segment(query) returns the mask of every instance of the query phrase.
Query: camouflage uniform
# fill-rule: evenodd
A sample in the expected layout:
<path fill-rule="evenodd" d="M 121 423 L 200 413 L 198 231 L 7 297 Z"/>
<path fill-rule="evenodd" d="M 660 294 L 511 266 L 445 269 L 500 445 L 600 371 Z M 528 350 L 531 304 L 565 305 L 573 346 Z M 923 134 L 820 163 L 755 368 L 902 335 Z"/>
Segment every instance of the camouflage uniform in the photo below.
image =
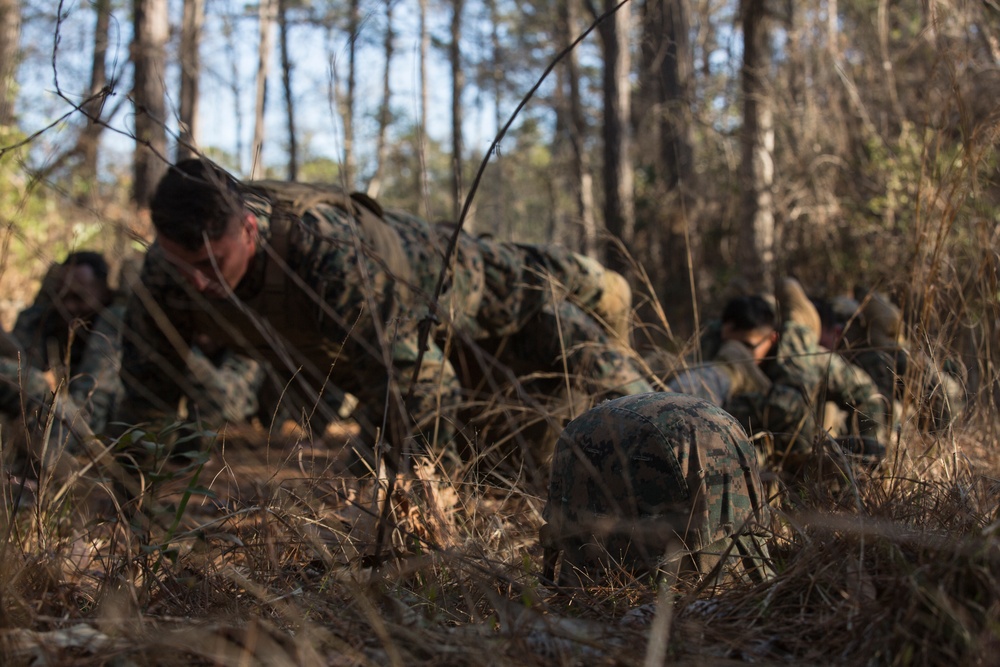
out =
<path fill-rule="evenodd" d="M 827 401 L 834 402 L 858 421 L 854 433 L 864 438 L 879 440 L 884 438 L 887 419 L 885 402 L 871 378 L 865 373 L 819 345 L 811 328 L 794 321 L 785 321 L 775 352 L 759 366 L 772 384 L 766 389 L 735 394 L 723 405 L 752 433 L 768 431 L 774 434 L 778 451 L 808 454 L 822 429 L 816 409 Z M 702 339 L 702 349 L 711 352 L 721 349 L 721 325 L 713 322 Z"/>
<path fill-rule="evenodd" d="M 752 393 L 765 393 L 770 389 L 771 381 L 757 366 L 752 353 L 748 347 L 737 341 L 724 341 L 711 362 L 703 363 L 674 372 L 666 379 L 667 391 L 697 396 L 718 406 L 725 406 L 734 395 Z"/>
<path fill-rule="evenodd" d="M 106 309 L 87 322 L 81 322 L 70 331 L 72 325 L 67 324 L 51 300 L 40 295 L 33 304 L 19 313 L 11 335 L 23 349 L 25 363 L 42 371 L 53 370 L 59 380 L 66 379 L 71 385 L 78 373 L 90 335 L 94 330 L 106 327 L 105 319 L 110 315 Z M 69 367 L 64 365 L 68 359 Z"/>
<path fill-rule="evenodd" d="M 776 354 L 761 364 L 761 368 L 773 383 L 766 393 L 749 393 L 733 397 L 725 407 L 751 432 L 768 431 L 774 436 L 774 448 L 781 456 L 809 454 L 823 429 L 820 408 L 829 400 L 847 411 L 853 426 L 851 433 L 864 439 L 867 445 L 845 440 L 852 447 L 869 448 L 878 458 L 876 443 L 885 439 L 886 412 L 884 400 L 868 375 L 819 345 L 812 331 L 797 322 L 786 321 L 783 327 Z"/>
<path fill-rule="evenodd" d="M 873 292 L 862 306 L 850 299 L 838 299 L 834 311 L 846 326 L 840 352 L 849 362 L 865 370 L 872 378 L 882 393 L 893 400 L 900 414 L 905 404 L 915 406 L 918 425 L 925 430 L 934 431 L 946 428 L 965 408 L 965 395 L 960 371 L 941 367 L 925 354 L 911 352 L 906 346 L 901 311 L 883 295 Z"/>
<path fill-rule="evenodd" d="M 762 369 L 776 383 L 799 387 L 810 400 L 812 405 L 822 405 L 827 401 L 833 402 L 845 410 L 857 420 L 856 432 L 863 437 L 884 438 L 887 419 L 885 398 L 880 394 L 872 378 L 861 369 L 848 364 L 843 358 L 821 347 L 810 330 L 795 322 L 785 322 L 775 359 L 762 365 Z"/>
<path fill-rule="evenodd" d="M 758 580 L 769 575 L 769 564 L 762 526 L 768 522 L 768 511 L 758 474 L 755 450 L 738 424 L 721 409 L 695 397 L 669 393 L 652 393 L 625 397 L 603 403 L 571 422 L 561 434 L 554 456 L 541 540 L 546 551 L 546 577 L 553 579 L 556 558 L 562 553 L 559 582 L 566 585 L 596 578 L 618 564 L 636 573 L 664 568 L 664 561 L 680 561 L 681 570 L 708 575 L 727 567 Z"/>
<path fill-rule="evenodd" d="M 186 372 L 192 391 L 192 400 L 186 407 L 187 413 L 208 428 L 220 428 L 224 423 L 247 420 L 255 416 L 259 408 L 259 394 L 264 375 L 260 364 L 227 348 L 209 357 L 198 346 L 191 346 Z M 96 434 L 104 431 L 122 396 L 123 388 L 120 376 L 122 353 L 122 324 L 126 307 L 120 303 L 111 306 L 91 333 L 70 392 L 77 405 L 84 409 L 90 427 Z"/>
<path fill-rule="evenodd" d="M 269 376 L 262 390 L 263 413 L 270 415 L 281 408 L 321 429 L 334 417 L 320 397 L 328 382 L 353 393 L 369 411 L 363 420 L 372 435 L 382 423 L 378 413 L 389 404 L 389 440 L 400 445 L 408 430 L 400 416 L 400 401 L 387 394 L 389 383 L 410 399 L 405 407 L 417 422 L 417 432 L 430 441 L 437 425 L 447 439 L 459 390 L 453 368 L 432 340 L 423 359 L 420 376 L 411 384 L 412 369 L 418 355 L 418 305 L 406 287 L 410 280 L 398 239 L 381 220 L 371 222 L 371 214 L 355 209 L 349 201 L 336 205 L 321 197 L 300 211 L 291 208 L 263 183 L 247 187 L 246 205 L 258 220 L 259 243 L 250 267 L 229 300 L 208 300 L 179 277 L 157 243 L 149 249 L 142 269 L 141 284 L 128 304 L 121 375 L 126 389 L 117 420 L 136 423 L 174 409 L 182 393 L 197 394 L 186 374 L 189 343 L 197 332 L 267 365 Z"/>
<path fill-rule="evenodd" d="M 31 459 L 31 467 L 39 462 L 51 470 L 53 465 L 68 460 L 63 458 L 64 453 L 77 453 L 80 449 L 80 438 L 89 436 L 87 426 L 74 401 L 64 391 L 54 393 L 45 376 L 40 370 L 25 364 L 18 357 L 0 356 L 0 415 L 4 420 L 4 427 L 11 426 L 16 437 L 5 436 L 5 442 L 14 442 L 14 449 Z"/>
<path fill-rule="evenodd" d="M 47 402 L 53 393 L 47 381 L 41 371 L 24 364 L 16 358 L 8 357 L 0 357 L 0 411 L 10 417 L 22 414 L 22 406 L 29 407 L 42 405 Z"/>
<path fill-rule="evenodd" d="M 460 334 L 474 342 L 506 338 L 507 362 L 527 372 L 561 372 L 563 359 L 570 374 L 584 380 L 591 392 L 615 395 L 649 392 L 651 387 L 627 355 L 627 328 L 632 296 L 624 278 L 595 261 L 561 247 L 507 243 L 460 233 L 452 257 L 452 264 L 438 304 L 439 319 L 450 322 Z M 411 263 L 417 290 L 425 304 L 434 292 L 453 227 L 432 224 L 400 211 L 385 211 L 384 218 L 398 232 Z"/>

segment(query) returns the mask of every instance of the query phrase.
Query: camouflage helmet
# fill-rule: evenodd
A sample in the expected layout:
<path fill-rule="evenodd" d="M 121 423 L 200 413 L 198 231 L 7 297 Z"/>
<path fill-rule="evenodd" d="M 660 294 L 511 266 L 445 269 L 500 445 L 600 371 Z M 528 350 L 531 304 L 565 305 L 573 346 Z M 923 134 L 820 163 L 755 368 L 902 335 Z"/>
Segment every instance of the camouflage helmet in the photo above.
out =
<path fill-rule="evenodd" d="M 549 492 L 541 538 L 546 551 L 546 576 L 554 580 L 556 560 L 562 555 L 559 583 L 575 585 L 588 578 L 597 579 L 617 566 L 634 573 L 650 572 L 677 560 L 682 571 L 716 576 L 728 565 L 730 572 L 761 580 L 767 573 L 767 549 L 759 533 L 767 512 L 753 447 L 739 424 L 723 410 L 698 397 L 669 393 L 649 393 L 624 397 L 601 404 L 569 423 L 560 436 L 552 462 Z"/>

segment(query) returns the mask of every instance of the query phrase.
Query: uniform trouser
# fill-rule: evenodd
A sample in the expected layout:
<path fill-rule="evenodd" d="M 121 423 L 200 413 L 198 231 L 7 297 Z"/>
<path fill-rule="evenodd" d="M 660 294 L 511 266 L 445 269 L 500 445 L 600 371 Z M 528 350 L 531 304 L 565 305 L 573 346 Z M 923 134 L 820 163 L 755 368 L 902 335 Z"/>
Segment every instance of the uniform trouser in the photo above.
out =
<path fill-rule="evenodd" d="M 576 305 L 566 300 L 553 305 L 546 305 L 519 331 L 509 337 L 511 354 L 527 366 L 559 374 L 565 372 L 574 383 L 582 384 L 589 395 L 601 399 L 649 392 L 653 389 L 621 346 L 613 345 L 599 323 Z"/>
<path fill-rule="evenodd" d="M 0 413 L 18 423 L 23 431 L 23 442 L 18 442 L 29 459 L 48 468 L 68 465 L 66 454 L 75 454 L 80 450 L 78 434 L 87 435 L 87 426 L 72 399 L 63 392 L 54 396 L 42 373 L 36 369 L 21 364 L 17 359 L 2 357 L 0 361 Z"/>

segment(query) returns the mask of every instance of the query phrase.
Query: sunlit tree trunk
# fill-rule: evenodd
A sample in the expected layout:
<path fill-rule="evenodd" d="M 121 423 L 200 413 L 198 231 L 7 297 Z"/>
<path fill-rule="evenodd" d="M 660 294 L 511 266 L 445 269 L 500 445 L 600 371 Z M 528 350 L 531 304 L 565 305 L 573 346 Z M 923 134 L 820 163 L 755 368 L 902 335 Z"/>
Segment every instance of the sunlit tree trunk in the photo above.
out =
<path fill-rule="evenodd" d="M 296 134 L 294 107 L 294 99 L 292 89 L 292 65 L 289 55 L 289 46 L 288 42 L 289 28 L 287 18 L 288 0 L 278 0 L 278 14 L 280 49 L 282 77 L 286 115 L 286 123 L 288 138 L 288 155 L 287 178 L 293 181 L 297 179 L 298 173 L 298 150 Z"/>
<path fill-rule="evenodd" d="M 387 133 L 391 118 L 391 97 L 390 72 L 393 55 L 393 41 L 394 37 L 393 24 L 393 0 L 386 0 L 385 7 L 385 13 L 386 23 L 384 41 L 384 54 L 385 66 L 383 73 L 382 103 L 379 112 L 379 120 L 376 144 L 376 168 L 375 173 L 369 185 L 368 194 L 373 197 L 377 197 L 381 187 L 382 178 L 388 157 Z"/>
<path fill-rule="evenodd" d="M 354 117 L 356 90 L 356 42 L 358 37 L 360 8 L 358 0 L 350 0 L 349 5 L 348 32 L 348 65 L 346 94 L 343 106 L 344 152 L 343 163 L 343 185 L 348 189 L 354 189 L 355 156 L 353 148 L 354 132 Z"/>
<path fill-rule="evenodd" d="M 18 59 L 21 21 L 21 4 L 19 0 L 0 0 L 0 127 L 12 126 L 15 120 L 16 76 Z"/>
<path fill-rule="evenodd" d="M 488 13 L 490 30 L 490 49 L 492 56 L 489 62 L 484 67 L 488 72 L 485 77 L 493 95 L 494 111 L 494 127 L 499 128 L 503 126 L 504 121 L 501 116 L 506 63 L 504 49 L 500 34 L 500 27 L 503 21 L 496 0 L 485 0 L 485 5 Z M 509 197 L 505 191 L 506 185 L 506 161 L 497 158 L 492 165 L 491 176 L 497 197 L 496 202 L 487 221 L 491 231 L 503 238 L 509 238 L 513 230 L 513 221 L 507 205 Z M 555 178 L 555 174 L 548 174 L 550 181 Z"/>
<path fill-rule="evenodd" d="M 574 49 L 564 61 L 568 108 L 567 131 L 571 148 L 570 171 L 569 180 L 575 206 L 575 215 L 583 233 L 576 232 L 582 239 L 582 252 L 593 258 L 598 258 L 598 236 L 593 197 L 593 185 L 589 154 L 585 147 L 588 132 L 580 90 L 580 73 L 578 52 Z M 567 48 L 577 32 L 577 0 L 559 0 L 557 11 L 557 32 L 561 40 L 560 48 Z"/>
<path fill-rule="evenodd" d="M 429 186 L 427 172 L 426 129 L 428 114 L 429 99 L 427 69 L 430 46 L 430 36 L 427 26 L 427 0 L 419 0 L 419 81 L 420 113 L 417 136 L 417 171 L 418 213 L 424 217 L 429 217 Z"/>
<path fill-rule="evenodd" d="M 80 156 L 80 165 L 79 169 L 81 180 L 85 183 L 90 183 L 96 178 L 97 170 L 99 139 L 103 128 L 100 120 L 107 98 L 100 93 L 107 84 L 106 63 L 108 44 L 108 33 L 111 13 L 110 0 L 98 0 L 94 3 L 95 19 L 94 46 L 91 69 L 91 80 L 89 90 L 89 99 L 83 106 L 87 118 L 77 143 Z"/>
<path fill-rule="evenodd" d="M 251 178 L 259 176 L 263 173 L 262 152 L 265 139 L 265 115 L 267 80 L 269 71 L 270 58 L 272 51 L 272 27 L 274 20 L 273 0 L 260 0 L 259 9 L 259 24 L 258 65 L 256 77 L 255 114 L 254 136 L 252 147 Z"/>
<path fill-rule="evenodd" d="M 462 94 L 464 87 L 464 76 L 462 65 L 460 42 L 462 23 L 463 0 L 453 0 L 453 10 L 450 28 L 449 62 L 452 75 L 452 153 L 453 169 L 452 178 L 453 218 L 457 221 L 460 215 L 463 202 L 463 184 L 462 177 L 463 165 Z"/>
<path fill-rule="evenodd" d="M 640 87 L 644 93 L 643 126 L 649 128 L 657 143 L 659 151 L 640 151 L 638 159 L 646 158 L 657 174 L 653 188 L 661 215 L 647 222 L 651 262 L 647 269 L 663 305 L 668 321 L 685 323 L 694 320 L 692 329 L 677 328 L 674 334 L 689 335 L 698 325 L 695 272 L 699 264 L 699 235 L 694 227 L 696 219 L 688 208 L 696 193 L 690 108 L 692 88 L 693 59 L 689 38 L 689 9 L 687 0 L 647 0 L 643 6 L 643 40 Z"/>
<path fill-rule="evenodd" d="M 743 98 L 743 114 L 741 170 L 742 204 L 741 208 L 740 269 L 742 277 L 751 285 L 760 288 L 773 289 L 775 282 L 775 227 L 772 190 L 774 175 L 774 133 L 771 102 L 766 79 L 769 57 L 764 0 L 744 0 L 741 6 L 744 50 L 741 77 L 741 86 Z"/>
<path fill-rule="evenodd" d="M 164 75 L 166 70 L 165 47 L 168 37 L 169 20 L 167 0 L 135 0 L 132 56 L 134 67 L 134 89 L 136 150 L 134 160 L 133 201 L 140 211 L 146 211 L 155 188 L 166 167 L 166 133 L 164 123 L 166 115 Z"/>
<path fill-rule="evenodd" d="M 838 61 L 840 56 L 839 39 L 840 32 L 838 24 L 838 4 L 837 0 L 826 0 L 826 20 L 827 50 L 834 62 Z"/>
<path fill-rule="evenodd" d="M 182 19 L 180 62 L 181 68 L 180 109 L 180 139 L 177 150 L 177 159 L 181 160 L 194 154 L 198 147 L 198 124 L 201 34 L 204 21 L 204 0 L 184 0 Z"/>
<path fill-rule="evenodd" d="M 603 84 L 604 119 L 603 131 L 604 145 L 604 214 L 606 227 L 612 236 L 621 240 L 627 247 L 631 245 L 634 236 L 635 218 L 633 185 L 634 177 L 631 161 L 630 114 L 630 87 L 629 83 L 630 65 L 629 39 L 631 20 L 631 3 L 624 5 L 602 22 L 599 28 L 604 55 Z M 614 267 L 621 268 L 626 264 L 617 252 L 606 252 L 608 262 Z M 613 0 L 605 0 L 604 11 L 613 10 L 617 3 Z"/>
<path fill-rule="evenodd" d="M 243 98 L 241 80 L 239 73 L 239 56 L 237 52 L 238 28 L 230 16 L 222 15 L 222 34 L 225 40 L 225 50 L 227 63 L 229 71 L 228 88 L 231 95 L 233 104 L 232 113 L 232 118 L 235 125 L 235 145 L 234 152 L 239 170 L 242 171 L 244 150 L 243 151 L 244 119 L 240 102 Z"/>

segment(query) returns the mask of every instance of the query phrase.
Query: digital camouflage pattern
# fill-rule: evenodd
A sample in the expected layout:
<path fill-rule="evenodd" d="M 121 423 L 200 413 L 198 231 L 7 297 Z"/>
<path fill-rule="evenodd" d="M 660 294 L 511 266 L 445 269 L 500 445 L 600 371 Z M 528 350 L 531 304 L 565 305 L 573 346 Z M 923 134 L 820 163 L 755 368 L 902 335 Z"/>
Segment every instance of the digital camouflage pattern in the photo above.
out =
<path fill-rule="evenodd" d="M 755 449 L 737 422 L 723 410 L 697 397 L 668 393 L 648 393 L 606 401 L 569 423 L 561 435 L 552 461 L 551 478 L 541 537 L 546 550 L 546 574 L 551 578 L 556 559 L 561 551 L 560 583 L 573 584 L 596 578 L 613 562 L 637 572 L 664 567 L 664 555 L 667 562 L 681 559 L 681 568 L 709 576 L 725 555 L 724 567 L 760 580 L 769 573 L 763 526 L 768 522 L 768 512 L 758 473 Z"/>
<path fill-rule="evenodd" d="M 88 322 L 79 322 L 73 327 L 68 326 L 50 299 L 39 296 L 33 304 L 19 313 L 12 331 L 12 335 L 24 352 L 24 360 L 31 366 L 43 371 L 52 369 L 59 378 L 65 379 L 72 384 L 80 368 L 91 333 L 96 329 L 105 327 L 104 319 L 109 314 L 104 310 Z"/>
<path fill-rule="evenodd" d="M 247 208 L 257 216 L 261 241 L 250 269 L 229 301 L 208 300 L 179 280 L 155 243 L 147 254 L 142 276 L 143 292 L 130 302 L 125 357 L 126 395 L 119 419 L 140 420 L 195 389 L 181 371 L 192 332 L 201 332 L 264 364 L 271 376 L 261 392 L 266 414 L 280 408 L 319 427 L 334 416 L 319 396 L 336 388 L 357 395 L 361 407 L 354 414 L 371 435 L 381 425 L 387 382 L 410 400 L 405 407 L 421 440 L 445 445 L 453 437 L 460 386 L 453 368 L 436 341 L 449 327 L 472 342 L 510 335 L 509 350 L 534 371 L 568 372 L 616 395 L 650 389 L 622 346 L 614 347 L 597 321 L 627 322 L 631 301 L 626 281 L 592 261 L 564 250 L 499 243 L 461 233 L 437 308 L 431 304 L 452 230 L 401 212 L 385 210 L 364 195 L 347 196 L 332 186 L 265 181 L 246 184 Z M 410 378 L 418 355 L 419 328 L 426 321 L 434 326 L 416 383 Z M 403 435 L 397 401 L 390 401 L 390 434 Z"/>
<path fill-rule="evenodd" d="M 733 393 L 733 376 L 725 364 L 708 362 L 684 369 L 672 374 L 665 386 L 669 392 L 685 394 L 700 398 L 721 407 Z"/>
<path fill-rule="evenodd" d="M 528 372 L 568 372 L 571 377 L 585 379 L 594 393 L 617 395 L 646 392 L 652 389 L 627 352 L 627 329 L 631 308 L 631 291 L 624 278 L 595 261 L 558 246 L 526 245 L 475 237 L 460 232 L 439 304 L 441 322 L 450 322 L 461 335 L 474 342 L 507 338 L 508 362 Z M 400 211 L 385 210 L 385 221 L 398 232 L 410 261 L 419 299 L 426 299 L 433 294 L 454 228 L 447 225 L 435 225 Z"/>
<path fill-rule="evenodd" d="M 845 327 L 841 353 L 848 362 L 862 369 L 870 375 L 882 394 L 892 400 L 901 414 L 907 409 L 914 409 L 919 427 L 925 430 L 934 431 L 946 428 L 964 411 L 966 400 L 960 365 L 956 363 L 940 364 L 922 351 L 912 351 L 906 342 L 901 311 L 883 295 L 875 291 L 861 305 L 851 299 L 842 298 L 836 301 L 835 313 Z"/>
<path fill-rule="evenodd" d="M 65 453 L 75 454 L 81 450 L 80 438 L 89 436 L 85 421 L 74 401 L 63 391 L 56 393 L 43 372 L 25 364 L 19 357 L 1 356 L 0 361 L 0 416 L 4 421 L 4 426 L 12 430 L 16 437 L 10 439 L 18 453 L 25 456 L 34 463 L 40 463 L 49 467 L 60 461 Z"/>
<path fill-rule="evenodd" d="M 855 435 L 877 441 L 885 439 L 887 425 L 887 404 L 874 382 L 863 370 L 846 363 L 844 359 L 820 346 L 814 329 L 797 321 L 784 321 L 776 349 L 759 367 L 770 382 L 770 386 L 744 392 L 734 392 L 723 405 L 750 433 L 771 432 L 774 448 L 780 454 L 807 455 L 823 432 L 819 409 L 828 400 L 848 412 Z M 717 322 L 708 326 L 701 340 L 702 350 L 717 355 L 722 348 L 721 327 Z"/>
<path fill-rule="evenodd" d="M 124 304 L 121 300 L 109 306 L 104 317 L 100 318 L 90 335 L 71 388 L 71 396 L 84 411 L 88 422 L 95 433 L 103 433 L 123 391 L 120 374 L 122 348 L 121 335 L 125 310 Z"/>
<path fill-rule="evenodd" d="M 798 322 L 786 321 L 783 326 L 775 358 L 762 364 L 762 369 L 776 383 L 798 388 L 803 395 L 809 398 L 811 405 L 821 406 L 827 401 L 831 401 L 846 411 L 857 424 L 855 431 L 859 436 L 884 439 L 887 426 L 887 403 L 870 376 L 861 369 L 848 364 L 843 358 L 820 346 L 813 331 Z"/>
<path fill-rule="evenodd" d="M 194 400 L 187 406 L 188 414 L 209 428 L 216 428 L 228 422 L 244 422 L 256 416 L 259 411 L 259 396 L 265 373 L 261 364 L 246 356 L 237 354 L 231 348 L 223 348 L 210 355 L 196 345 L 191 351 L 192 357 L 187 366 L 196 392 Z"/>
<path fill-rule="evenodd" d="M 22 414 L 22 407 L 42 406 L 51 398 L 53 391 L 43 373 L 37 369 L 27 365 L 17 358 L 9 357 L 0 357 L 0 411 L 9 416 L 16 416 Z"/>
<path fill-rule="evenodd" d="M 193 344 L 185 371 L 192 393 L 185 405 L 188 416 L 198 419 L 205 429 L 218 429 L 228 422 L 246 421 L 255 416 L 259 409 L 259 395 L 264 374 L 260 364 L 227 348 L 223 348 L 210 357 L 197 345 Z M 83 409 L 86 420 L 95 434 L 104 432 L 124 392 L 120 376 L 123 343 L 122 332 L 125 304 L 120 302 L 109 307 L 90 335 L 78 371 L 70 387 L 70 393 L 76 404 Z"/>
<path fill-rule="evenodd" d="M 264 365 L 269 374 L 261 393 L 264 414 L 286 413 L 305 420 L 321 432 L 334 415 L 321 397 L 328 382 L 356 395 L 369 413 L 358 417 L 372 432 L 379 426 L 390 380 L 400 396 L 407 395 L 418 350 L 417 306 L 407 288 L 396 281 L 408 268 L 400 263 L 399 239 L 383 225 L 374 229 L 367 214 L 355 216 L 347 207 L 318 201 L 300 214 L 282 207 L 273 209 L 267 197 L 247 192 L 247 208 L 257 216 L 260 242 L 249 270 L 229 300 L 208 300 L 180 279 L 156 243 L 149 250 L 141 273 L 141 286 L 128 304 L 122 371 L 125 393 L 118 420 L 136 423 L 174 409 L 183 393 L 193 397 L 198 390 L 188 379 L 185 361 L 194 332 L 201 334 Z M 443 432 L 454 422 L 451 417 L 459 393 L 454 371 L 432 340 L 405 409 L 416 419 L 416 431 L 428 439 L 439 417 Z M 390 400 L 389 438 L 399 444 L 407 432 L 397 400 Z"/>

